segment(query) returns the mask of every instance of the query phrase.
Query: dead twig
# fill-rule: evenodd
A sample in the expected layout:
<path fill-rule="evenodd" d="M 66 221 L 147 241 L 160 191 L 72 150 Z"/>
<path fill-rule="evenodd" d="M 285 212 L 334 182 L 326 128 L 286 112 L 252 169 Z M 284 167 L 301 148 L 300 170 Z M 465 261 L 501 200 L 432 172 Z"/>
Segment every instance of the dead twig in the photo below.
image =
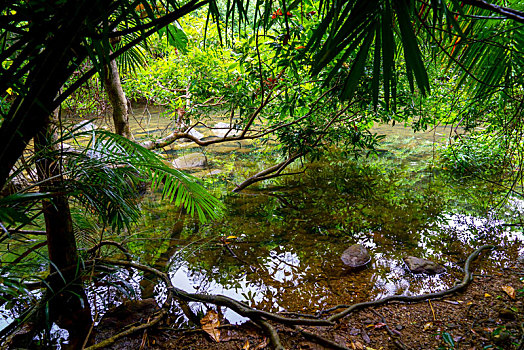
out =
<path fill-rule="evenodd" d="M 381 322 L 384 324 L 384 327 L 392 340 L 396 347 L 402 350 L 409 350 L 410 348 L 405 345 L 395 334 L 389 327 L 384 316 L 374 310 L 371 310 L 374 314 L 381 318 Z"/>

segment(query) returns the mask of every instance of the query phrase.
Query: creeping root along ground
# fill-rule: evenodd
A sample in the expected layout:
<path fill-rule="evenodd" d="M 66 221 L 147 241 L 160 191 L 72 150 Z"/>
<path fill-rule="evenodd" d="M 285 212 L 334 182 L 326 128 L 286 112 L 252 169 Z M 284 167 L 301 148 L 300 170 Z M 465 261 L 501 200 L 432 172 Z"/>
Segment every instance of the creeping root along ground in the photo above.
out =
<path fill-rule="evenodd" d="M 333 326 L 340 320 L 355 311 L 396 301 L 400 302 L 411 303 L 440 298 L 452 294 L 465 288 L 473 279 L 473 275 L 470 270 L 471 264 L 483 251 L 495 249 L 494 245 L 483 245 L 468 256 L 464 266 L 464 276 L 461 282 L 444 291 L 413 296 L 395 295 L 386 297 L 382 299 L 348 305 L 339 305 L 319 312 L 315 315 L 301 315 L 301 317 L 286 317 L 278 314 L 256 309 L 244 303 L 222 295 L 213 295 L 194 293 L 188 293 L 174 286 L 166 273 L 151 267 L 134 262 L 108 259 L 97 259 L 96 264 L 105 264 L 135 268 L 139 270 L 155 274 L 165 283 L 168 289 L 168 296 L 160 311 L 146 323 L 128 329 L 88 348 L 90 350 L 106 347 L 131 334 L 158 324 L 168 313 L 168 308 L 175 299 L 179 302 L 185 303 L 190 302 L 202 302 L 227 307 L 241 315 L 248 318 L 265 332 L 271 343 L 273 349 L 284 349 L 277 331 L 269 321 L 285 326 L 301 334 L 306 338 L 323 346 L 336 349 L 350 349 L 345 346 L 303 329 L 299 326 L 321 326 L 326 327 Z M 397 346 L 406 346 L 399 342 Z M 334 313 L 337 309 L 342 311 Z"/>

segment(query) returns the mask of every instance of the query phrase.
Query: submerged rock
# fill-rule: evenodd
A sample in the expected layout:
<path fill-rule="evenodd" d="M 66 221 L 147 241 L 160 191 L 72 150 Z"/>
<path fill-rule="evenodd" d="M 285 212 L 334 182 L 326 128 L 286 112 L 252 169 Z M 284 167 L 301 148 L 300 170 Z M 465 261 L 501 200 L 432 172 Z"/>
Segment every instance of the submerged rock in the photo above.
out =
<path fill-rule="evenodd" d="M 78 132 L 85 132 L 92 131 L 98 129 L 98 128 L 95 124 L 88 120 L 84 120 L 78 123 L 79 124 L 74 125 L 73 130 L 75 130 Z"/>
<path fill-rule="evenodd" d="M 342 254 L 341 258 L 344 264 L 350 267 L 360 267 L 365 265 L 369 263 L 371 259 L 370 255 L 365 247 L 359 244 L 355 244 L 346 249 Z"/>
<path fill-rule="evenodd" d="M 407 266 L 410 271 L 414 273 L 437 274 L 443 273 L 447 270 L 438 264 L 432 261 L 426 259 L 410 256 L 408 256 L 403 258 L 403 259 Z"/>
<path fill-rule="evenodd" d="M 172 163 L 174 167 L 178 169 L 182 169 L 199 168 L 207 166 L 207 159 L 205 155 L 201 153 L 192 153 L 181 157 L 177 158 Z"/>
<path fill-rule="evenodd" d="M 228 123 L 220 122 L 216 124 L 215 125 L 212 131 L 218 137 L 222 138 L 226 136 L 227 135 L 228 137 L 237 136 L 241 133 L 241 130 L 236 129 L 236 128 Z"/>
<path fill-rule="evenodd" d="M 188 133 L 189 135 L 194 137 L 198 139 L 200 139 L 204 138 L 204 134 L 194 129 L 191 129 Z M 187 138 L 182 138 L 181 141 L 184 142 L 191 142 L 193 141 Z"/>

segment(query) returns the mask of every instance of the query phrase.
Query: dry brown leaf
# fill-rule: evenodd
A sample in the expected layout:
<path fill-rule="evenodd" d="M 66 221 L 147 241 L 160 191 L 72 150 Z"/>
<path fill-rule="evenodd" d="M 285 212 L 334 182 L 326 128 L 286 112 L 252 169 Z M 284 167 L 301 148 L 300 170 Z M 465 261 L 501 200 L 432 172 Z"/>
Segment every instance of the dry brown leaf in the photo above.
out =
<path fill-rule="evenodd" d="M 258 350 L 266 348 L 269 344 L 269 340 L 268 338 L 264 338 L 262 342 L 256 346 L 253 350 Z"/>
<path fill-rule="evenodd" d="M 431 322 L 429 322 L 425 324 L 423 328 L 424 331 L 427 331 L 429 329 L 433 326 L 433 323 Z"/>
<path fill-rule="evenodd" d="M 485 292 L 484 297 L 488 298 L 486 297 L 490 297 L 492 296 L 488 293 L 486 293 Z"/>
<path fill-rule="evenodd" d="M 250 349 L 250 345 L 248 340 L 246 340 L 246 342 L 242 348 L 242 350 L 248 350 Z"/>
<path fill-rule="evenodd" d="M 220 325 L 219 316 L 217 312 L 213 310 L 209 310 L 206 314 L 200 321 L 203 330 L 210 335 L 212 339 L 213 339 L 217 342 L 220 342 L 220 331 L 218 328 Z"/>
<path fill-rule="evenodd" d="M 516 298 L 516 293 L 514 288 L 510 286 L 501 286 L 502 290 L 511 298 L 514 299 Z"/>
<path fill-rule="evenodd" d="M 356 341 L 353 343 L 355 344 L 355 348 L 358 350 L 365 350 L 364 344 L 363 346 L 360 342 Z"/>

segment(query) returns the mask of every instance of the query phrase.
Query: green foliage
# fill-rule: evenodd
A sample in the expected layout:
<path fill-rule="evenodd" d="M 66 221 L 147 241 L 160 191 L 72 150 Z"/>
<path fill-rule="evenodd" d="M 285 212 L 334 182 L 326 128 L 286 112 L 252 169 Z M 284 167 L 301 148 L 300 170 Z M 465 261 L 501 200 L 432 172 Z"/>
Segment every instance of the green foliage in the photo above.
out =
<path fill-rule="evenodd" d="M 439 350 L 451 350 L 455 349 L 455 343 L 451 334 L 447 332 L 441 332 L 439 334 L 446 345 L 447 346 L 442 347 L 442 346 L 437 349 Z"/>
<path fill-rule="evenodd" d="M 123 81 L 123 87 L 127 97 L 139 101 L 147 101 L 159 105 L 167 106 L 172 109 L 183 107 L 186 103 L 186 89 L 189 88 L 191 93 L 194 97 L 192 102 L 196 103 L 205 101 L 211 97 L 219 96 L 226 85 L 235 78 L 227 70 L 227 64 L 231 61 L 230 54 L 225 50 L 218 48 L 205 48 L 193 47 L 188 49 L 187 55 L 181 55 L 177 49 L 169 48 L 162 58 L 150 61 L 148 66 L 138 71 L 135 76 L 128 76 Z"/>
<path fill-rule="evenodd" d="M 511 161 L 511 155 L 508 154 L 507 142 L 503 138 L 494 136 L 487 134 L 472 134 L 470 135 L 464 135 L 458 138 L 456 142 L 448 146 L 441 151 L 441 156 L 443 165 L 446 169 L 459 176 L 469 176 L 474 175 L 479 176 L 490 176 L 501 173 L 506 165 Z"/>
<path fill-rule="evenodd" d="M 137 188 L 141 182 L 151 181 L 153 189 L 163 186 L 163 198 L 174 202 L 176 206 L 183 206 L 191 216 L 196 216 L 202 223 L 219 215 L 221 206 L 220 201 L 213 197 L 190 176 L 166 164 L 164 160 L 156 154 L 125 138 L 105 131 L 96 131 L 92 135 L 90 146 L 80 153 L 81 157 L 74 157 L 74 166 L 70 173 L 80 187 L 86 184 L 77 199 L 94 208 L 94 211 L 112 219 L 113 226 L 121 222 L 127 224 L 137 218 L 139 213 L 137 205 Z M 116 206 L 110 205 L 115 198 L 120 198 L 124 201 L 118 201 Z M 91 200 L 90 192 L 91 188 L 98 198 Z M 89 187 L 92 182 L 94 187 Z M 100 195 L 104 198 L 100 201 Z M 112 183 L 107 181 L 117 181 Z"/>

